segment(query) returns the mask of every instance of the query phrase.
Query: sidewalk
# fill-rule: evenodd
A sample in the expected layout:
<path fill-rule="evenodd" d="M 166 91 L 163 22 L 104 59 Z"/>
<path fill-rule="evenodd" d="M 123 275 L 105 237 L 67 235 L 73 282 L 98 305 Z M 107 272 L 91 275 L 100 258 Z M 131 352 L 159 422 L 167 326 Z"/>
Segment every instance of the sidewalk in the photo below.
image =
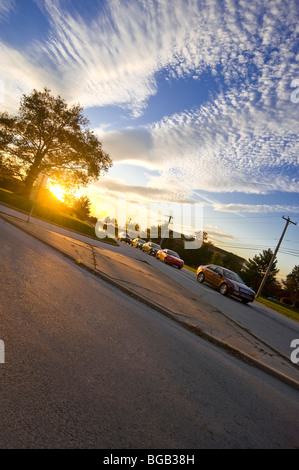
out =
<path fill-rule="evenodd" d="M 172 319 L 199 336 L 222 348 L 235 357 L 277 378 L 299 390 L 299 365 L 294 364 L 287 358 L 243 327 L 179 284 L 145 261 L 129 258 L 106 248 L 93 245 L 92 239 L 87 243 L 49 230 L 6 214 L 0 213 L 2 219 L 14 225 L 50 246 L 85 269 L 131 296 Z"/>

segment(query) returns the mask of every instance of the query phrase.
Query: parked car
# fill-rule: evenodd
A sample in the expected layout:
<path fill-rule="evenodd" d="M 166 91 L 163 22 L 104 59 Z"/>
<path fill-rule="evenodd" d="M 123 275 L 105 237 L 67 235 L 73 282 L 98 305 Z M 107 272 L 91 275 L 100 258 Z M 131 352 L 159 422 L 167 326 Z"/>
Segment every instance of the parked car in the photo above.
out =
<path fill-rule="evenodd" d="M 146 241 L 142 239 L 138 238 L 136 238 L 132 241 L 132 245 L 136 247 L 137 248 L 142 249 L 143 244 L 147 242 Z"/>
<path fill-rule="evenodd" d="M 222 295 L 230 295 L 238 298 L 244 303 L 253 302 L 255 298 L 255 293 L 250 287 L 246 286 L 244 282 L 239 275 L 234 272 L 222 267 L 215 265 L 208 265 L 204 266 L 199 266 L 197 270 L 197 281 L 201 283 L 206 282 L 211 285 L 217 287 Z"/>
<path fill-rule="evenodd" d="M 164 250 L 159 250 L 156 255 L 158 259 L 160 259 L 166 263 L 171 265 L 176 266 L 180 269 L 184 267 L 184 262 L 177 253 L 171 250 L 167 249 L 162 249 Z"/>
<path fill-rule="evenodd" d="M 159 246 L 158 244 L 151 242 L 146 242 L 148 243 L 144 243 L 142 247 L 142 251 L 149 253 L 151 255 L 156 255 L 157 251 L 161 250 L 160 244 Z"/>
<path fill-rule="evenodd" d="M 123 241 L 129 244 L 131 243 L 131 237 L 125 232 L 121 232 L 118 236 L 118 240 Z"/>

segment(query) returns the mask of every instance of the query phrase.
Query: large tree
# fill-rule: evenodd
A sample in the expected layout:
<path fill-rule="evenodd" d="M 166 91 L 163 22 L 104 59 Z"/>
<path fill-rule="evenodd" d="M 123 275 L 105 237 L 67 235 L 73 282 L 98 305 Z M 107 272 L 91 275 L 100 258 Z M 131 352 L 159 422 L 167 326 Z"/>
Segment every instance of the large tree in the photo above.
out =
<path fill-rule="evenodd" d="M 251 286 L 255 291 L 257 291 L 263 279 L 272 258 L 273 254 L 272 250 L 268 249 L 248 260 L 248 262 L 244 272 L 242 273 L 242 277 L 247 285 Z M 267 294 L 271 296 L 271 288 L 276 285 L 276 276 L 279 271 L 277 267 L 277 259 L 275 259 L 266 281 L 264 288 Z"/>
<path fill-rule="evenodd" d="M 24 180 L 23 196 L 28 197 L 35 182 L 40 172 L 44 173 L 51 177 L 68 186 L 75 186 L 84 185 L 98 179 L 100 175 L 108 170 L 112 163 L 108 154 L 103 151 L 101 143 L 92 131 L 88 129 L 89 122 L 83 114 L 83 109 L 78 105 L 68 106 L 61 96 L 56 97 L 52 96 L 50 90 L 45 88 L 42 92 L 35 90 L 29 95 L 24 94 L 21 100 L 18 115 L 10 116 L 6 113 L 0 113 L 0 161 L 3 166 L 10 168 Z"/>

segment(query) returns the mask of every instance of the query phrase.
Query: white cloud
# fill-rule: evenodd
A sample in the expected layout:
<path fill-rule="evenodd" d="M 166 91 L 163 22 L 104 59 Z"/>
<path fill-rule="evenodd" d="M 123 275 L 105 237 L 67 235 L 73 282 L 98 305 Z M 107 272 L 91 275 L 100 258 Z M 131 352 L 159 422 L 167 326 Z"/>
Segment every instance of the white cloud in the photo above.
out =
<path fill-rule="evenodd" d="M 102 128 L 102 144 L 115 161 L 131 162 L 160 170 L 160 177 L 151 178 L 150 185 L 162 191 L 171 186 L 190 195 L 194 190 L 258 193 L 267 193 L 271 191 L 298 191 L 297 173 L 299 149 L 297 136 L 299 107 L 290 101 L 292 79 L 298 77 L 296 61 L 296 41 L 298 12 L 295 1 L 269 0 L 266 6 L 261 2 L 211 0 L 207 3 L 193 0 L 158 1 L 154 0 L 125 2 L 114 0 L 106 3 L 100 14 L 85 19 L 76 12 L 63 8 L 66 3 L 55 0 L 37 0 L 52 24 L 47 41 L 33 43 L 31 53 L 13 49 L 5 43 L 1 44 L 1 78 L 5 84 L 5 108 L 11 110 L 18 103 L 21 93 L 48 85 L 55 93 L 60 92 L 69 101 L 79 101 L 84 107 L 114 105 L 128 108 L 136 116 L 142 113 L 150 96 L 157 92 L 156 74 L 162 71 L 174 79 L 188 76 L 200 78 L 203 71 L 212 71 L 224 90 L 200 108 L 169 116 L 145 128 L 130 128 L 115 132 Z M 3 2 L 3 12 L 12 6 L 13 2 Z"/>
<path fill-rule="evenodd" d="M 94 131 L 98 136 L 102 142 L 105 149 L 113 158 L 114 162 L 122 162 L 138 164 L 151 168 L 156 168 L 157 162 L 152 159 L 151 153 L 152 145 L 153 145 L 151 131 L 144 127 L 135 128 L 129 127 L 118 131 L 101 129 L 101 133 L 98 129 Z"/>
<path fill-rule="evenodd" d="M 8 17 L 10 12 L 15 8 L 15 0 L 1 0 L 0 7 L 0 21 L 4 21 L 7 20 Z"/>
<path fill-rule="evenodd" d="M 214 203 L 214 209 L 218 211 L 227 212 L 235 212 L 239 213 L 243 212 L 252 213 L 276 213 L 274 212 L 283 213 L 299 213 L 299 206 L 293 205 L 295 206 L 272 204 L 274 205 L 260 204 L 226 204 Z"/>
<path fill-rule="evenodd" d="M 215 237 L 221 239 L 225 239 L 236 240 L 236 238 L 231 234 L 224 232 L 220 229 L 215 230 L 211 230 L 209 227 L 207 230 L 208 239 L 210 239 L 210 237 Z"/>
<path fill-rule="evenodd" d="M 251 82 L 258 81 L 258 89 L 265 95 L 275 86 L 277 94 L 285 93 L 285 87 L 279 88 L 277 78 L 288 77 L 294 69 L 294 46 L 295 34 L 292 30 L 296 24 L 296 2 L 270 1 L 266 8 L 259 2 L 241 2 L 235 7 L 231 1 L 210 0 L 208 4 L 193 0 L 174 0 L 161 2 L 156 0 L 123 2 L 115 0 L 99 5 L 100 14 L 94 14 L 92 18 L 84 18 L 74 11 L 64 9 L 65 3 L 58 0 L 37 0 L 52 25 L 47 41 L 33 43 L 31 54 L 24 54 L 23 60 L 35 70 L 38 64 L 42 64 L 49 80 L 45 84 L 55 89 L 60 88 L 61 93 L 69 100 L 79 101 L 84 107 L 114 105 L 127 107 L 137 116 L 147 105 L 148 98 L 157 92 L 156 74 L 161 71 L 167 72 L 170 77 L 200 76 L 202 72 L 208 70 L 221 74 L 228 84 L 232 80 Z M 278 51 L 267 56 L 267 65 L 264 58 L 274 46 Z M 287 31 L 282 37 L 281 26 Z M 4 10 L 12 3 L 5 2 Z"/>
<path fill-rule="evenodd" d="M 126 198 L 130 202 L 137 202 L 146 203 L 155 201 L 160 202 L 191 204 L 197 202 L 193 199 L 188 197 L 187 191 L 181 191 L 176 188 L 172 190 L 163 188 L 159 189 L 149 186 L 133 186 L 126 183 L 125 181 L 106 176 L 97 183 L 95 183 L 89 187 L 96 194 L 108 197 L 114 197 Z"/>
<path fill-rule="evenodd" d="M 288 102 L 283 103 L 287 117 L 285 121 L 280 119 L 281 108 L 272 109 L 266 106 L 261 109 L 256 109 L 255 104 L 247 103 L 245 97 L 240 97 L 239 107 L 235 108 L 232 103 L 238 95 L 238 91 L 234 90 L 225 95 L 219 96 L 215 101 L 192 112 L 177 114 L 166 118 L 151 127 L 151 146 L 147 150 L 147 156 L 143 158 L 145 166 L 154 161 L 161 172 L 160 176 L 152 179 L 150 184 L 157 187 L 184 186 L 191 191 L 200 190 L 215 192 L 242 192 L 263 194 L 275 191 L 299 192 L 298 174 L 298 166 L 299 144 L 296 132 L 298 111 Z M 139 161 L 143 157 L 136 155 Z"/>

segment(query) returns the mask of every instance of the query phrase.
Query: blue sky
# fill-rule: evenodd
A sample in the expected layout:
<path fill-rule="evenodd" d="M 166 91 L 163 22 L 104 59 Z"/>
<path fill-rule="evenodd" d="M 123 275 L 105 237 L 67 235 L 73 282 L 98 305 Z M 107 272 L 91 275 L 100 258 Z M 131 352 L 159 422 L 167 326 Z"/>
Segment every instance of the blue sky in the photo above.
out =
<path fill-rule="evenodd" d="M 285 224 L 282 215 L 299 222 L 298 178 L 299 58 L 298 36 L 299 30 L 299 9 L 297 1 L 269 0 L 121 0 L 2 0 L 0 4 L 0 75 L 1 85 L 0 108 L 15 114 L 22 94 L 47 86 L 55 94 L 61 94 L 68 103 L 81 103 L 91 126 L 115 164 L 108 174 L 86 189 L 97 216 L 121 198 L 127 201 L 127 217 L 142 224 L 146 205 L 158 201 L 171 205 L 186 207 L 191 204 L 201 204 L 203 214 L 185 230 L 204 229 L 216 245 L 249 258 L 268 248 L 275 248 Z M 298 226 L 290 225 L 278 256 L 279 273 L 284 277 L 299 261 L 299 247 Z"/>

